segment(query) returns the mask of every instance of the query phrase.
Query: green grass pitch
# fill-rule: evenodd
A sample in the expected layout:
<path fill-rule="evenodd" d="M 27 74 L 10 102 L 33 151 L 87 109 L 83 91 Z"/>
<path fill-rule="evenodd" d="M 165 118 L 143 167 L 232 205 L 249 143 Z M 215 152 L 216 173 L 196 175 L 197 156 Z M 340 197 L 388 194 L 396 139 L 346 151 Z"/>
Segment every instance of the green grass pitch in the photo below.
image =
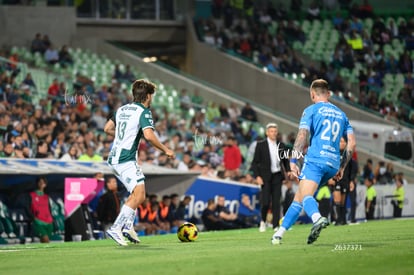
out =
<path fill-rule="evenodd" d="M 0 246 L 0 274 L 117 274 L 256 274 L 414 274 L 414 219 L 376 221 L 346 226 L 329 226 L 323 230 L 318 240 L 312 245 L 306 244 L 311 225 L 297 225 L 285 234 L 282 246 L 271 246 L 270 241 L 272 234 L 270 229 L 265 233 L 258 233 L 258 228 L 216 232 L 201 232 L 197 241 L 192 243 L 180 243 L 175 234 L 156 236 L 141 237 L 141 244 L 124 247 L 117 246 L 112 240 L 89 241 L 74 243 L 59 243 Z"/>

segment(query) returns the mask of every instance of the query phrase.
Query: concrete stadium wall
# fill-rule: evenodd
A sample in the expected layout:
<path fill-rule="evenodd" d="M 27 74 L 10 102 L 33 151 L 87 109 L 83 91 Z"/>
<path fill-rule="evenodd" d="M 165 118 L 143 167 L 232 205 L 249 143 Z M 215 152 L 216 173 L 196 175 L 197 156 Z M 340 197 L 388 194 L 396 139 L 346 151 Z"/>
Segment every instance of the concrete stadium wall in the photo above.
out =
<path fill-rule="evenodd" d="M 24 46 L 29 47 L 36 33 L 47 34 L 56 47 L 70 43 L 76 32 L 76 12 L 74 8 L 70 7 L 49 7 L 17 6 L 0 6 L 0 46 Z"/>
<path fill-rule="evenodd" d="M 185 24 L 183 23 L 171 21 L 130 21 L 105 20 L 83 19 L 78 19 L 77 22 L 76 36 L 75 41 L 93 38 L 98 41 L 105 40 L 109 40 L 127 42 L 142 42 L 149 43 L 153 42 L 176 43 L 185 43 Z"/>
<path fill-rule="evenodd" d="M 29 47 L 36 33 L 47 34 L 57 48 L 65 44 L 75 44 L 80 40 L 89 40 L 100 41 L 105 40 L 142 42 L 149 43 L 153 42 L 166 43 L 185 43 L 186 35 L 185 24 L 181 22 L 169 21 L 126 21 L 110 20 L 78 19 L 76 16 L 76 10 L 72 7 L 20 6 L 0 6 L 0 46 L 4 47 L 17 46 L 24 46 Z"/>

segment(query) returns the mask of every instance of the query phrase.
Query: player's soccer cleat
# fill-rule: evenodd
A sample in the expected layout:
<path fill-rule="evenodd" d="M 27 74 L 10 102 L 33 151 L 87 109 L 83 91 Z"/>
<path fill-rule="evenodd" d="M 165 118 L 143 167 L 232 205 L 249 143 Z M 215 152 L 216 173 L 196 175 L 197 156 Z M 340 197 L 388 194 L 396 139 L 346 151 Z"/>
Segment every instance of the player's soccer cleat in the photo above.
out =
<path fill-rule="evenodd" d="M 121 246 L 126 246 L 128 245 L 123 236 L 121 230 L 117 230 L 109 229 L 106 232 L 106 234 Z"/>
<path fill-rule="evenodd" d="M 282 244 L 282 238 L 278 236 L 273 236 L 271 240 L 271 243 L 274 245 L 278 245 Z"/>
<path fill-rule="evenodd" d="M 320 217 L 317 222 L 313 224 L 310 235 L 309 235 L 307 243 L 310 244 L 311 244 L 316 241 L 319 236 L 322 229 L 327 227 L 329 223 L 326 217 Z"/>
<path fill-rule="evenodd" d="M 140 243 L 140 238 L 139 240 L 138 236 L 133 228 L 130 229 L 124 228 L 122 231 L 123 236 L 127 238 L 130 242 L 135 243 Z"/>
<path fill-rule="evenodd" d="M 266 223 L 262 221 L 261 220 L 259 228 L 259 232 L 265 232 L 266 230 Z"/>

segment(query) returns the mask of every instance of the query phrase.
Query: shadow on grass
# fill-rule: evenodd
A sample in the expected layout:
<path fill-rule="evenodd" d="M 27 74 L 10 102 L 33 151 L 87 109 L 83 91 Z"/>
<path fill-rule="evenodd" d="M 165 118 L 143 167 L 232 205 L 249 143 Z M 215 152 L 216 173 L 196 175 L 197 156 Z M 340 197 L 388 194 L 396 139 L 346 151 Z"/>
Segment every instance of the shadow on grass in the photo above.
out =
<path fill-rule="evenodd" d="M 158 251 L 167 250 L 165 247 L 158 247 L 151 245 L 133 244 L 125 247 L 119 247 L 119 249 L 132 250 L 150 250 L 155 251 L 160 250 Z"/>

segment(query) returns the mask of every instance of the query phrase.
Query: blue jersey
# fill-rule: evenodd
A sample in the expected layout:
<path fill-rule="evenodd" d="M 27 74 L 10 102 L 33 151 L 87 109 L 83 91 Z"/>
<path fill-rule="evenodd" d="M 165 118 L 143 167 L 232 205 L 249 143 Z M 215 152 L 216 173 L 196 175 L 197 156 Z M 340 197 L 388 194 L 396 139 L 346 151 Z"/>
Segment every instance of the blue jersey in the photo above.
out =
<path fill-rule="evenodd" d="M 340 162 L 340 150 L 339 146 L 341 137 L 346 137 L 348 133 L 353 133 L 353 130 L 345 113 L 334 105 L 328 102 L 318 102 L 306 108 L 303 113 L 299 126 L 299 129 L 307 129 L 310 133 L 310 142 L 305 159 L 306 162 L 320 163 L 339 170 Z"/>

